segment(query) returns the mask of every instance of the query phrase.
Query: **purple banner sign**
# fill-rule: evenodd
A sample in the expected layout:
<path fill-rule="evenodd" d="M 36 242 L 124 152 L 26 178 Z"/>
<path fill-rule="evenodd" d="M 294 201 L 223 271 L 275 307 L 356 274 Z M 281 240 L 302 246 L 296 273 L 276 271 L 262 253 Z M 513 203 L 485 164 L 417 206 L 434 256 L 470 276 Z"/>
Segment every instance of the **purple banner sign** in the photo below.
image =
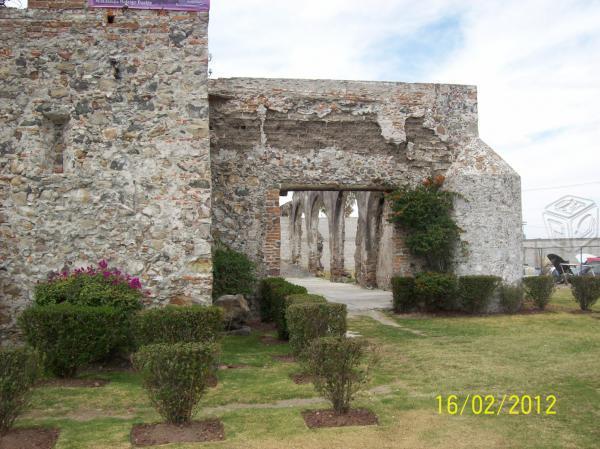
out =
<path fill-rule="evenodd" d="M 210 0 L 89 0 L 89 6 L 99 8 L 122 8 L 127 7 L 133 9 L 161 9 L 168 10 L 191 11 L 209 11 L 210 7 Z"/>

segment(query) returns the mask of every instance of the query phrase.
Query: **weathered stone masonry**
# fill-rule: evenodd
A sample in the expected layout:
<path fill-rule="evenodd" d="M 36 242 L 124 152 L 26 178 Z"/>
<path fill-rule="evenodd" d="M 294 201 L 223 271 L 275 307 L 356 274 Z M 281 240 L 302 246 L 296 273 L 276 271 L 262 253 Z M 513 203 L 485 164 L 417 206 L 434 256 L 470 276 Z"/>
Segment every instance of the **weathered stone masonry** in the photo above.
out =
<path fill-rule="evenodd" d="M 211 191 L 208 125 L 207 63 L 207 13 L 160 12 L 135 10 L 115 11 L 114 24 L 107 23 L 106 10 L 1 10 L 0 15 L 0 174 L 0 322 L 3 330 L 12 329 L 16 314 L 30 302 L 33 284 L 54 270 L 93 263 L 102 257 L 140 277 L 152 289 L 154 301 L 209 302 L 211 293 L 210 201 Z"/>
<path fill-rule="evenodd" d="M 357 190 L 379 192 L 404 184 L 415 184 L 430 175 L 446 174 L 448 188 L 462 195 L 456 202 L 456 215 L 466 250 L 457 252 L 457 273 L 498 274 L 512 282 L 521 274 L 520 177 L 477 137 L 477 90 L 471 86 L 312 80 L 236 79 L 207 80 L 207 14 L 116 9 L 111 21 L 106 10 L 86 9 L 84 0 L 31 0 L 30 6 L 51 9 L 0 10 L 0 328 L 5 336 L 13 333 L 16 315 L 31 302 L 34 282 L 45 279 L 49 272 L 93 263 L 102 257 L 138 276 L 153 292 L 153 303 L 209 303 L 212 289 L 211 239 L 215 237 L 250 256 L 258 265 L 260 274 L 278 274 L 280 265 L 280 227 L 278 198 L 280 191 L 333 191 Z M 400 230 L 385 225 L 371 235 L 385 234 L 393 248 L 379 248 L 367 241 L 359 254 L 360 264 L 370 267 L 364 274 L 367 282 L 374 282 L 371 270 L 377 264 L 377 285 L 386 284 L 392 274 L 409 274 L 419 267 L 408 255 Z M 375 257 L 368 251 L 383 251 L 385 257 Z M 390 205 L 383 206 L 383 224 Z M 334 260 L 334 268 L 339 269 L 342 260 Z"/>
<path fill-rule="evenodd" d="M 447 188 L 461 195 L 455 205 L 457 222 L 464 231 L 462 238 L 465 244 L 457 251 L 456 267 L 458 274 L 497 274 L 509 281 L 516 281 L 521 275 L 521 217 L 519 176 L 478 138 L 476 88 L 471 86 L 341 81 L 256 79 L 237 78 L 210 80 L 211 163 L 213 183 L 213 233 L 227 244 L 250 255 L 264 272 L 277 273 L 279 261 L 271 256 L 275 234 L 266 231 L 274 218 L 266 203 L 276 190 L 353 190 L 378 191 L 400 185 L 420 183 L 427 176 L 442 174 L 447 177 Z M 372 242 L 357 252 L 357 262 L 366 267 L 363 275 L 365 284 L 385 285 L 392 274 L 409 274 L 419 269 L 419 262 L 408 255 L 401 230 L 372 224 L 372 235 L 394 232 L 385 237 L 394 243 L 383 259 L 388 261 L 384 278 L 373 280 L 377 259 Z M 309 270 L 319 271 L 311 254 L 315 242 L 309 241 Z M 314 215 L 311 207 L 305 200 L 304 215 Z M 384 203 L 382 215 L 384 224 L 390 209 Z M 364 210 L 369 209 L 369 199 L 365 197 Z M 379 199 L 365 192 L 373 198 L 375 208 Z"/>

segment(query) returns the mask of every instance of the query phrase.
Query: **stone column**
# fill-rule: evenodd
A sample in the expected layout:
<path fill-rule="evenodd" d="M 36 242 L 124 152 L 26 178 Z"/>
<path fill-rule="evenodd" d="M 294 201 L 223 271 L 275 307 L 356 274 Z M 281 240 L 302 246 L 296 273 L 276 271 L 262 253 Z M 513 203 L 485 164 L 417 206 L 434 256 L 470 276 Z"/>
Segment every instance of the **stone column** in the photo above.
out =
<path fill-rule="evenodd" d="M 323 267 L 321 262 L 322 250 L 322 238 L 319 233 L 318 229 L 319 215 L 319 210 L 322 205 L 322 201 L 321 192 L 304 192 L 304 209 L 306 229 L 306 237 L 308 249 L 308 271 L 317 276 L 323 275 Z"/>
<path fill-rule="evenodd" d="M 303 194 L 298 192 L 294 192 L 292 200 L 292 205 L 289 218 L 291 255 L 291 263 L 296 264 L 300 264 L 301 258 L 302 223 L 303 203 Z"/>
<path fill-rule="evenodd" d="M 379 249 L 379 243 L 381 236 L 381 225 L 383 206 L 383 192 L 359 192 L 356 194 L 358 209 L 358 221 L 356 241 L 355 266 L 356 277 L 360 286 L 373 288 L 377 286 L 377 269 Z"/>
<path fill-rule="evenodd" d="M 344 250 L 345 228 L 345 204 L 346 196 L 345 192 L 337 191 L 326 191 L 321 193 L 328 221 L 329 233 L 330 265 L 330 280 L 333 282 L 339 282 L 343 280 L 346 274 L 344 268 Z"/>

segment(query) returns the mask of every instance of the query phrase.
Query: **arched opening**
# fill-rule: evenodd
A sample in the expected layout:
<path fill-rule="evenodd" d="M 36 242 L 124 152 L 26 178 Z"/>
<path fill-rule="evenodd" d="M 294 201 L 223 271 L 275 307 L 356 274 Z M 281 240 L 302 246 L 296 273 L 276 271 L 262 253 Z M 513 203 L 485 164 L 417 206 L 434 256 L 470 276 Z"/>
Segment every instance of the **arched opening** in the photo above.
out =
<path fill-rule="evenodd" d="M 291 192 L 283 191 L 280 198 L 281 210 L 281 275 L 285 277 L 302 277 L 313 276 L 322 277 L 334 282 L 356 282 L 362 286 L 370 288 L 389 288 L 389 267 L 393 253 L 393 232 L 386 225 L 383 191 L 359 190 L 310 190 L 302 191 L 296 190 Z"/>

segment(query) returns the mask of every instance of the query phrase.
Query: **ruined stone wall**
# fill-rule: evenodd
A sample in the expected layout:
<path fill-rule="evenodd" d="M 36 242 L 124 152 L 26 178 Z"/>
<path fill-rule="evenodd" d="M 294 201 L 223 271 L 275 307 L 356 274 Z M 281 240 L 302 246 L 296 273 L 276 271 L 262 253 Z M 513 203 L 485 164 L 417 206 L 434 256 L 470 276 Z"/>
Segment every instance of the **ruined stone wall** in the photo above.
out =
<path fill-rule="evenodd" d="M 463 231 L 461 235 L 462 245 L 456 249 L 456 275 L 478 274 L 491 274 L 499 276 L 510 282 L 515 282 L 521 279 L 523 274 L 521 194 L 520 176 L 489 147 L 479 139 L 474 139 L 464 143 L 456 157 L 456 161 L 447 174 L 446 189 L 459 193 L 454 203 L 456 222 Z"/>
<path fill-rule="evenodd" d="M 263 273 L 276 271 L 265 251 L 272 252 L 274 235 L 265 233 L 273 218 L 265 206 L 276 190 L 335 190 L 354 189 L 373 190 L 420 182 L 427 176 L 443 174 L 452 179 L 448 186 L 466 199 L 458 205 L 457 219 L 465 231 L 463 237 L 471 252 L 468 259 L 461 250 L 457 263 L 458 273 L 497 273 L 512 281 L 517 280 L 520 268 L 520 181 L 518 175 L 478 138 L 476 89 L 470 86 L 338 81 L 251 79 L 210 80 L 211 161 L 213 185 L 213 229 L 215 236 L 254 259 Z M 420 267 L 408 256 L 400 231 L 391 236 L 394 246 L 386 260 L 392 260 L 392 269 L 382 271 L 382 283 L 392 274 L 410 274 Z"/>
<path fill-rule="evenodd" d="M 211 191 L 208 125 L 207 62 L 207 13 L 156 12 L 136 10 L 118 11 L 113 24 L 107 23 L 106 10 L 24 10 L 0 9 L 0 189 L 0 321 L 3 332 L 13 328 L 15 316 L 32 300 L 32 286 L 52 271 L 93 263 L 102 257 L 140 277 L 152 291 L 154 302 L 207 302 L 211 294 L 210 201 Z"/>

